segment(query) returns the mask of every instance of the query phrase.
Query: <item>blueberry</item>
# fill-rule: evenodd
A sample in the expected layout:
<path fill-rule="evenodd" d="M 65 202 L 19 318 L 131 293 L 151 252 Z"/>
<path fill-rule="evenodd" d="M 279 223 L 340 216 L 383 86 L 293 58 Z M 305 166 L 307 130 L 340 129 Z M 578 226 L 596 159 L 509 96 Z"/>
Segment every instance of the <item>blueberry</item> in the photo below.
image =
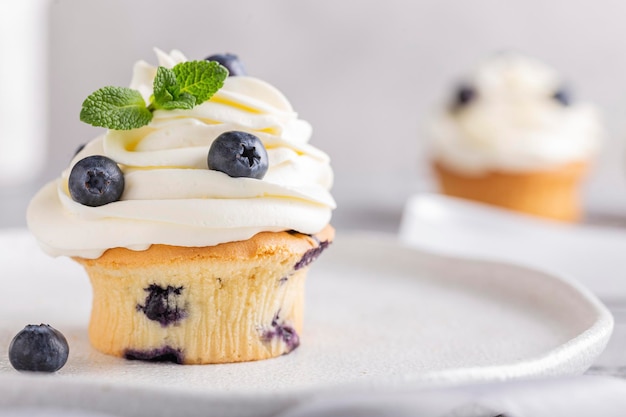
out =
<path fill-rule="evenodd" d="M 124 352 L 125 359 L 130 360 L 137 360 L 151 362 L 170 362 L 178 364 L 184 364 L 184 356 L 182 350 L 168 346 L 145 351 L 129 349 Z"/>
<path fill-rule="evenodd" d="M 187 314 L 184 308 L 178 305 L 177 299 L 181 294 L 184 288 L 183 286 L 177 287 L 167 286 L 165 288 L 156 284 L 152 284 L 143 290 L 149 293 L 143 305 L 136 305 L 137 311 L 141 311 L 151 320 L 159 322 L 164 327 L 173 324 L 185 318 Z"/>
<path fill-rule="evenodd" d="M 9 347 L 9 359 L 13 367 L 20 371 L 51 372 L 55 372 L 63 367 L 68 359 L 69 351 L 69 347 L 67 341 L 61 332 L 46 324 L 28 325 L 14 337 Z"/>
<path fill-rule="evenodd" d="M 266 343 L 271 343 L 273 339 L 278 339 L 283 341 L 286 346 L 285 354 L 289 353 L 295 349 L 300 345 L 300 341 L 298 333 L 294 328 L 280 320 L 280 309 L 275 315 L 271 322 L 271 326 L 268 330 L 267 328 L 261 332 L 261 340 Z"/>
<path fill-rule="evenodd" d="M 74 153 L 74 156 L 78 155 L 78 153 L 79 153 L 85 148 L 86 144 L 87 143 L 81 143 L 76 149 Z"/>
<path fill-rule="evenodd" d="M 461 84 L 457 89 L 454 97 L 453 108 L 458 108 L 466 106 L 476 98 L 477 94 L 476 90 L 472 87 L 466 84 Z"/>
<path fill-rule="evenodd" d="M 321 254 L 325 250 L 329 247 L 330 243 L 329 241 L 325 241 L 321 242 L 320 241 L 318 246 L 305 252 L 302 258 L 295 264 L 294 269 L 296 271 L 303 268 L 307 266 L 317 259 Z"/>
<path fill-rule="evenodd" d="M 221 171 L 232 177 L 246 177 L 262 179 L 268 170 L 268 156 L 264 146 L 258 137 L 249 133 L 238 131 L 230 131 L 221 134 L 215 139 L 210 148 L 207 160 L 209 169 Z"/>
<path fill-rule="evenodd" d="M 232 54 L 228 53 L 222 54 L 214 54 L 204 59 L 210 61 L 215 61 L 227 68 L 229 72 L 229 76 L 243 76 L 247 74 L 242 62 L 239 59 L 237 55 Z"/>
<path fill-rule="evenodd" d="M 110 203 L 119 200 L 124 190 L 124 177 L 122 171 L 114 161 L 104 156 L 94 155 L 85 158 L 77 162 L 72 169 L 69 177 L 69 181 L 68 185 L 70 194 L 74 201 L 88 206 L 95 207 Z"/>
<path fill-rule="evenodd" d="M 564 106 L 569 106 L 571 103 L 571 95 L 569 91 L 565 88 L 563 87 L 556 91 L 551 97 L 560 103 Z"/>

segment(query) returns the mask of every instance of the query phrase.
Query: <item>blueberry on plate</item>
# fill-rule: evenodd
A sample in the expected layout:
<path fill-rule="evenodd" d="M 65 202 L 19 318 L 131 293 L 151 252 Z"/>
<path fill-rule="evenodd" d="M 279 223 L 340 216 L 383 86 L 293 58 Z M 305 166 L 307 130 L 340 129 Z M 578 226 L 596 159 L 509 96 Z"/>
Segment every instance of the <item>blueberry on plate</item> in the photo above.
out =
<path fill-rule="evenodd" d="M 68 182 L 69 191 L 73 200 L 84 205 L 94 207 L 110 203 L 119 200 L 123 192 L 125 183 L 123 174 L 116 162 L 104 156 L 98 155 L 91 155 L 77 162 L 71 170 Z"/>
<path fill-rule="evenodd" d="M 232 177 L 247 177 L 261 179 L 264 177 L 268 169 L 268 156 L 265 147 L 258 137 L 249 133 L 238 131 L 231 131 L 220 134 L 213 142 L 209 151 L 207 160 L 209 169 L 223 172 Z"/>
<path fill-rule="evenodd" d="M 229 72 L 229 76 L 241 76 L 246 75 L 246 71 L 242 63 L 239 59 L 237 55 L 227 53 L 223 54 L 214 54 L 204 59 L 210 61 L 215 61 L 227 68 Z"/>
<path fill-rule="evenodd" d="M 69 352 L 69 347 L 66 339 L 61 332 L 46 324 L 28 325 L 14 337 L 9 347 L 9 358 L 10 362 L 15 369 L 19 371 L 50 372 L 54 372 L 62 368 L 65 364 L 68 358 Z"/>

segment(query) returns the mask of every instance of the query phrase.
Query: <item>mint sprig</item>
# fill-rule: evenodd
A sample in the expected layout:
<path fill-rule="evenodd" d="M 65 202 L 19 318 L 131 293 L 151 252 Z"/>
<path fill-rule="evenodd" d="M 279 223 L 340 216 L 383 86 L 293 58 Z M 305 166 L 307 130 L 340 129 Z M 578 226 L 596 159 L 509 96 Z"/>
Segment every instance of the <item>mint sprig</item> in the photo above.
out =
<path fill-rule="evenodd" d="M 152 119 L 154 110 L 190 109 L 211 98 L 223 85 L 224 81 L 228 75 L 228 70 L 215 61 L 191 61 L 178 64 L 171 69 L 159 67 L 153 83 L 153 93 L 148 107 L 139 91 L 127 88 L 109 86 L 100 89 L 89 95 L 82 105 L 80 120 L 86 123 L 115 130 L 130 130 L 147 125 Z"/>
<path fill-rule="evenodd" d="M 159 67 L 153 84 L 154 95 L 150 98 L 152 102 L 151 107 L 157 109 L 163 109 L 167 110 L 176 109 L 190 109 L 194 107 L 196 103 L 196 97 L 186 92 L 181 94 L 181 87 L 173 70 L 168 69 L 164 67 Z"/>
<path fill-rule="evenodd" d="M 152 112 L 146 108 L 144 100 L 139 91 L 127 88 L 107 86 L 98 90 L 90 95 L 83 103 L 80 115 L 80 120 L 96 126 L 125 130 L 143 126 L 148 124 L 152 118 Z"/>
<path fill-rule="evenodd" d="M 199 103 L 206 101 L 218 91 L 222 87 L 224 79 L 228 76 L 228 70 L 216 61 L 196 61 L 192 62 L 184 62 L 175 66 L 172 70 L 179 85 L 181 94 L 189 94 L 195 97 Z"/>

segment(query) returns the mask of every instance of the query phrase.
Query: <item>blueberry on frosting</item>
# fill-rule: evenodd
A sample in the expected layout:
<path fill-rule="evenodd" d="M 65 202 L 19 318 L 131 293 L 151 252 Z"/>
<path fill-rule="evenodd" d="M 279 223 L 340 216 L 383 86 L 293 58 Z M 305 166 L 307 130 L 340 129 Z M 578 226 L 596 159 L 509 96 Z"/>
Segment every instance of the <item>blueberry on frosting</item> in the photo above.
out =
<path fill-rule="evenodd" d="M 222 54 L 215 54 L 207 57 L 205 60 L 210 61 L 216 61 L 221 65 L 227 68 L 229 72 L 229 76 L 239 76 L 246 75 L 246 71 L 242 63 L 239 59 L 237 55 L 228 53 Z"/>
<path fill-rule="evenodd" d="M 268 156 L 265 147 L 258 137 L 249 133 L 238 131 L 231 131 L 220 134 L 212 143 L 209 151 L 207 161 L 209 169 L 223 172 L 232 177 L 246 177 L 260 179 L 264 177 L 268 169 Z"/>
<path fill-rule="evenodd" d="M 456 90 L 454 97 L 453 108 L 457 109 L 465 106 L 472 102 L 477 97 L 477 93 L 475 89 L 471 86 L 467 84 L 460 84 Z"/>
<path fill-rule="evenodd" d="M 552 97 L 554 99 L 560 103 L 564 106 L 569 106 L 571 103 L 571 95 L 569 90 L 564 87 L 562 87 L 555 92 Z"/>
<path fill-rule="evenodd" d="M 84 205 L 94 207 L 101 206 L 119 200 L 124 190 L 125 183 L 123 174 L 116 162 L 107 157 L 100 155 L 91 155 L 77 162 L 71 170 L 68 181 L 68 186 L 70 194 L 73 200 Z"/>

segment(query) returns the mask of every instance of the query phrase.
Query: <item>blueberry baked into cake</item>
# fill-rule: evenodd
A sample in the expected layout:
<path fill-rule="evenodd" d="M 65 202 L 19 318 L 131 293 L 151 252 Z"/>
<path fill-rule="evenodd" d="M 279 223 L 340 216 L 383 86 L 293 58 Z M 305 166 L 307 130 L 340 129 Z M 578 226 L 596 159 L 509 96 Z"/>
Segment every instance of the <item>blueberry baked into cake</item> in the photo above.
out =
<path fill-rule="evenodd" d="M 61 177 L 44 186 L 31 201 L 27 214 L 28 226 L 42 247 L 51 256 L 69 256 L 85 268 L 93 286 L 93 307 L 89 327 L 89 339 L 95 348 L 107 354 L 134 359 L 192 364 L 237 362 L 272 358 L 298 348 L 302 329 L 305 279 L 309 266 L 335 238 L 330 219 L 335 203 L 329 191 L 334 177 L 327 154 L 308 144 L 312 127 L 299 117 L 283 94 L 268 83 L 248 75 L 235 55 L 222 54 L 191 62 L 176 49 L 168 54 L 156 49 L 159 65 L 155 67 L 143 61 L 136 62 L 130 88 L 104 87 L 91 94 L 82 105 L 81 120 L 108 130 L 79 150 Z"/>

